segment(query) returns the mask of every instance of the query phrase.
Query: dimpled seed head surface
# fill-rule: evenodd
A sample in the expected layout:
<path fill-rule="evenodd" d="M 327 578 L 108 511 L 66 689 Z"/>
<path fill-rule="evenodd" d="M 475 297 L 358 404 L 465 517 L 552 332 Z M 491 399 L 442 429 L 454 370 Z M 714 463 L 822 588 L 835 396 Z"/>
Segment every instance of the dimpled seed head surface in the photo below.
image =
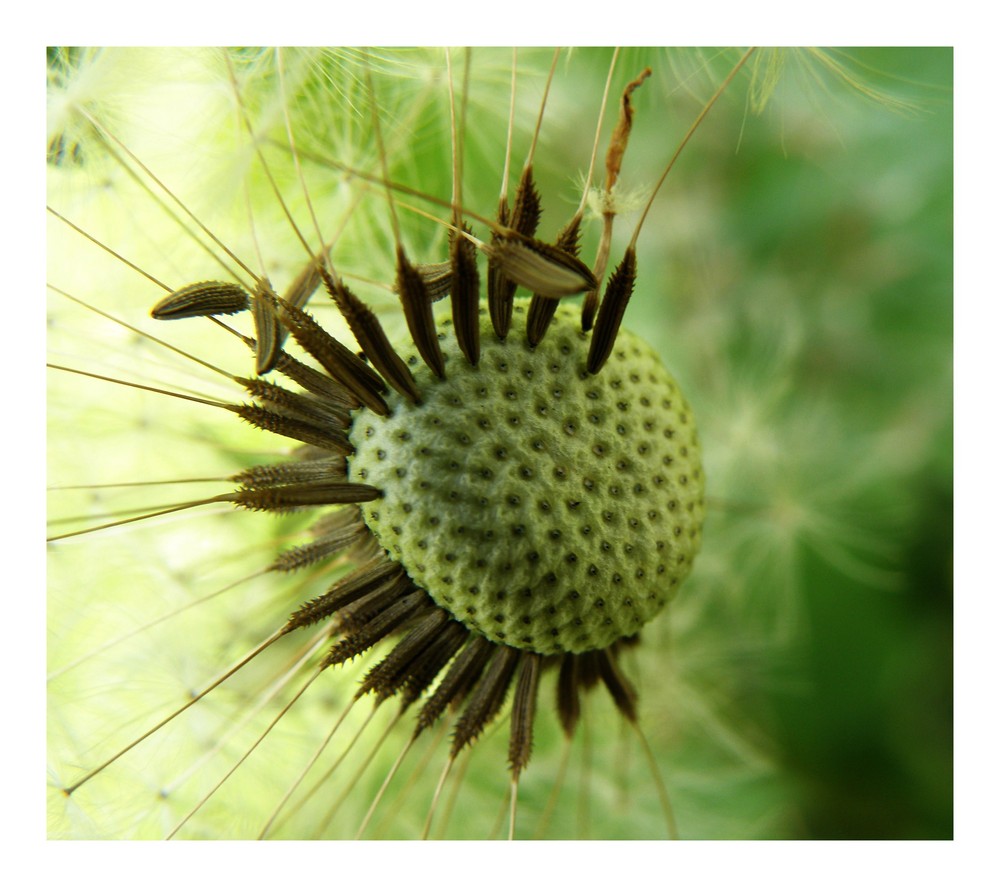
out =
<path fill-rule="evenodd" d="M 447 378 L 440 380 L 404 346 L 399 346 L 418 383 L 424 402 L 415 406 L 394 393 L 390 398 L 391 415 L 383 419 L 364 410 L 356 414 L 350 436 L 357 451 L 350 461 L 350 478 L 377 486 L 383 497 L 363 506 L 366 521 L 387 551 L 432 598 L 461 622 L 495 642 L 544 654 L 598 649 L 635 633 L 674 596 L 700 546 L 704 492 L 698 438 L 693 416 L 676 383 L 646 343 L 622 329 L 610 359 L 595 377 L 584 371 L 591 336 L 581 333 L 579 310 L 562 304 L 542 344 L 532 350 L 524 337 L 525 308 L 518 303 L 508 339 L 498 340 L 481 308 L 481 359 L 475 368 L 460 354 L 450 319 L 437 318 Z"/>

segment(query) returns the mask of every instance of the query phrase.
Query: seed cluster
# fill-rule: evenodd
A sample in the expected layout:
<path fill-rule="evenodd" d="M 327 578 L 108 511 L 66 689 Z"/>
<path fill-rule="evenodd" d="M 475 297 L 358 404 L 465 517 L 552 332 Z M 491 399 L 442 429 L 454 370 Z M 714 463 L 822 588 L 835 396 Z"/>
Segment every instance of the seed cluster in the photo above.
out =
<path fill-rule="evenodd" d="M 700 546 L 705 496 L 697 433 L 691 411 L 675 383 L 648 345 L 623 330 L 602 372 L 593 376 L 585 370 L 590 337 L 580 331 L 580 313 L 564 302 L 541 345 L 533 349 L 519 330 L 502 342 L 493 333 L 484 309 L 480 310 L 482 355 L 475 367 L 462 357 L 449 319 L 437 321 L 446 377 L 439 380 L 406 345 L 397 344 L 421 391 L 421 402 L 414 404 L 394 392 L 388 397 L 389 416 L 357 413 L 349 436 L 357 452 L 349 460 L 349 479 L 378 488 L 382 498 L 361 506 L 367 523 L 393 559 L 402 564 L 409 576 L 457 619 L 494 642 L 544 654 L 599 649 L 635 633 L 673 597 Z M 515 321 L 524 324 L 525 307 L 515 305 Z"/>

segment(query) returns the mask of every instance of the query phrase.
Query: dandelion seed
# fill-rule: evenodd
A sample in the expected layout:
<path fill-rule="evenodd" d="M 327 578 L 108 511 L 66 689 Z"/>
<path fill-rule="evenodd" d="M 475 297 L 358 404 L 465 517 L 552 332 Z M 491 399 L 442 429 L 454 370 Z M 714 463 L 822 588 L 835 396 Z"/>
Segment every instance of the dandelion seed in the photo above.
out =
<path fill-rule="evenodd" d="M 233 314 L 247 310 L 250 306 L 250 297 L 243 288 L 237 284 L 214 281 L 207 281 L 186 286 L 164 298 L 151 309 L 151 315 L 158 319 L 174 319 Z"/>

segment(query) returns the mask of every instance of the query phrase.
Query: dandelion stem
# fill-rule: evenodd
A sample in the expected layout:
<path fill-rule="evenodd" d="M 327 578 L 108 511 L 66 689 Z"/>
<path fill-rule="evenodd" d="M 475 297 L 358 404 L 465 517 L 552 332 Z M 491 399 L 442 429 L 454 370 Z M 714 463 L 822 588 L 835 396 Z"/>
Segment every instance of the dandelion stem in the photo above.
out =
<path fill-rule="evenodd" d="M 283 627 L 272 634 L 207 687 L 159 722 L 76 782 L 62 790 L 68 797 L 79 788 L 185 711 L 190 708 L 239 671 L 257 656 L 272 645 L 287 633 L 287 629 Z"/>
<path fill-rule="evenodd" d="M 219 589 L 192 601 L 107 642 L 89 651 L 47 675 L 46 682 L 51 682 L 82 664 L 126 641 L 151 629 L 195 607 L 205 603 L 246 582 L 265 574 L 267 570 L 260 570 L 243 577 Z"/>
<path fill-rule="evenodd" d="M 505 149 L 503 173 L 502 174 L 499 202 L 501 207 L 507 207 L 508 193 L 515 111 L 517 60 L 517 50 L 515 46 L 512 50 L 510 101 L 507 134 Z"/>
<path fill-rule="evenodd" d="M 242 712 L 240 718 L 229 725 L 229 729 L 219 736 L 212 747 L 162 789 L 165 795 L 172 794 L 202 767 L 206 765 L 211 759 L 220 754 L 239 733 L 257 714 L 266 708 L 312 659 L 322 646 L 328 642 L 331 632 L 330 628 L 324 628 L 311 643 L 304 645 L 304 651 L 281 672 L 277 679 L 256 698 L 253 705 Z"/>
<path fill-rule="evenodd" d="M 674 840 L 680 839 L 674 812 L 664 780 L 647 739 L 637 720 L 629 720 L 640 741 L 644 756 L 649 766 L 666 822 L 669 837 Z"/>
<path fill-rule="evenodd" d="M 408 739 L 386 775 L 367 811 L 355 835 L 355 840 L 360 840 L 368 826 L 389 785 L 402 763 L 405 757 L 412 747 L 416 739 L 416 735 L 411 735 Z"/>
<path fill-rule="evenodd" d="M 128 166 L 108 141 L 114 142 L 160 189 L 169 196 L 194 223 L 256 282 L 257 278 L 253 271 L 178 198 L 121 140 L 111 133 L 90 115 L 83 111 L 83 115 L 93 125 L 98 136 L 115 159 L 128 171 Z"/>
<path fill-rule="evenodd" d="M 549 798 L 536 826 L 533 838 L 538 839 L 543 838 L 549 829 L 556 805 L 566 778 L 572 745 L 572 737 L 564 733 L 563 746 L 560 756 L 557 772 Z"/>
<path fill-rule="evenodd" d="M 362 776 L 375 758 L 379 750 L 402 718 L 403 710 L 399 709 L 371 747 L 363 762 L 358 767 L 354 768 L 351 778 L 342 790 L 340 795 L 324 819 L 324 826 L 331 821 L 333 817 L 353 791 Z M 375 703 L 372 714 L 377 708 L 379 702 Z"/>
<path fill-rule="evenodd" d="M 657 194 L 684 148 L 709 112 L 733 80 L 755 51 L 756 47 L 751 47 L 745 52 L 713 95 L 705 105 L 682 139 L 654 188 L 637 224 L 629 244 L 629 248 L 634 249 L 641 229 Z"/>
<path fill-rule="evenodd" d="M 49 206 L 45 207 L 49 213 L 58 219 L 122 263 L 140 274 L 148 280 L 170 293 L 173 289 L 149 273 L 114 250 Z"/>
<path fill-rule="evenodd" d="M 79 369 L 51 363 L 46 363 L 47 367 L 53 369 L 84 376 L 128 387 L 147 391 L 189 401 L 230 410 L 232 406 L 227 403 L 175 392 L 160 388 L 127 381 Z"/>
<path fill-rule="evenodd" d="M 449 754 L 446 760 L 435 789 L 425 821 L 423 830 L 421 836 L 422 841 L 428 839 L 433 820 L 443 787 L 456 757 L 451 754 Z"/>
<path fill-rule="evenodd" d="M 206 361 L 120 319 L 50 284 L 46 284 L 50 290 L 103 317 L 122 327 L 131 331 L 185 358 L 229 379 L 234 380 L 234 376 L 226 371 Z"/>
<path fill-rule="evenodd" d="M 281 811 L 292 795 L 308 774 L 311 769 L 327 747 L 353 707 L 353 699 L 344 709 L 318 747 L 302 769 L 298 776 L 289 787 L 277 804 L 257 837 L 260 841 L 267 836 Z M 362 730 L 374 714 L 374 707 L 362 726 Z M 346 749 L 341 757 L 347 754 Z"/>
<path fill-rule="evenodd" d="M 260 735 L 247 750 L 226 773 L 198 802 L 184 817 L 167 836 L 167 840 L 174 838 L 180 830 L 228 780 L 259 746 L 277 724 L 291 708 L 304 694 L 311 685 L 322 673 L 324 669 L 318 669 L 278 713 Z"/>

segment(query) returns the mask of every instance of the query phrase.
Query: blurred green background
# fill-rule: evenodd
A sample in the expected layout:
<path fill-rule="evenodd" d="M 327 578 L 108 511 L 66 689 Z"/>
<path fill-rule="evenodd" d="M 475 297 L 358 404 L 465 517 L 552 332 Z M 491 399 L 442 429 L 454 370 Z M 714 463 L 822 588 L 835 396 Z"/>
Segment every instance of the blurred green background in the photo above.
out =
<path fill-rule="evenodd" d="M 742 395 L 762 398 L 767 416 L 750 438 L 774 429 L 776 456 L 738 458 L 724 480 L 734 507 L 706 531 L 733 532 L 740 501 L 772 532 L 786 535 L 773 543 L 786 560 L 774 576 L 796 591 L 791 624 L 774 617 L 775 647 L 745 670 L 754 713 L 746 715 L 767 733 L 795 800 L 799 818 L 786 821 L 787 835 L 809 838 L 950 838 L 952 834 L 953 745 L 952 596 L 952 173 L 951 49 L 850 50 L 854 68 L 875 88 L 913 104 L 899 110 L 840 91 L 810 90 L 785 80 L 798 95 L 781 96 L 759 117 L 724 121 L 685 158 L 666 190 L 705 177 L 689 201 L 711 200 L 703 233 L 714 245 L 694 252 L 708 271 L 692 272 L 691 254 L 676 257 L 663 273 L 676 289 L 689 294 L 676 309 L 677 350 L 703 329 L 705 281 L 726 281 L 719 299 L 724 353 L 707 352 L 687 370 L 696 387 L 712 481 L 713 442 L 727 436 L 711 405 L 728 385 L 714 382 L 717 363 L 751 380 Z M 765 625 L 767 579 L 759 574 L 754 604 L 734 605 L 722 618 Z M 753 480 L 771 477 L 767 491 L 796 504 L 784 514 L 763 502 Z M 733 551 L 735 563 L 753 561 L 750 548 Z M 738 151 L 710 150 L 737 141 Z"/>
<path fill-rule="evenodd" d="M 858 114 L 849 131 L 850 152 L 795 187 L 794 160 L 775 193 L 775 215 L 786 201 L 797 221 L 787 236 L 753 238 L 752 253 L 762 262 L 781 262 L 815 309 L 811 340 L 803 351 L 800 378 L 807 391 L 832 397 L 842 421 L 842 434 L 870 435 L 883 449 L 885 485 L 873 476 L 870 490 L 853 505 L 858 530 L 894 547 L 884 566 L 893 572 L 890 587 L 879 589 L 807 551 L 801 579 L 810 637 L 797 657 L 814 690 L 808 700 L 772 693 L 775 733 L 801 799 L 804 836 L 827 838 L 950 838 L 952 834 L 953 747 L 952 592 L 952 281 L 953 137 L 950 98 L 952 55 L 949 49 L 861 51 L 855 56 L 872 69 L 890 72 L 903 83 L 918 84 L 913 116 Z M 758 163 L 735 191 L 739 200 L 771 182 L 768 162 Z M 859 310 L 860 328 L 843 328 L 834 314 L 842 301 L 846 312 Z M 856 291 L 829 295 L 824 278 L 833 275 Z M 801 189 L 811 191 L 809 214 L 796 213 Z M 850 473 L 850 459 L 840 470 Z"/>

